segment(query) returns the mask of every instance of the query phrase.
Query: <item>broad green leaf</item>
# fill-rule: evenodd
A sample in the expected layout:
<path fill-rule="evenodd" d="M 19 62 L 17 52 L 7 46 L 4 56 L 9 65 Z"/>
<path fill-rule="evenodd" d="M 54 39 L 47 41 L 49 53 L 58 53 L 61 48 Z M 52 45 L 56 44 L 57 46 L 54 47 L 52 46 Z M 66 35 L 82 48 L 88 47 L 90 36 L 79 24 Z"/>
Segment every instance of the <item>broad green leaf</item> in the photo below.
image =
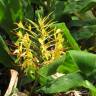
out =
<path fill-rule="evenodd" d="M 54 74 L 58 71 L 62 73 L 66 73 L 77 72 L 79 70 L 77 65 L 76 64 L 70 56 L 70 54 L 65 54 L 67 55 L 62 55 L 64 56 L 60 57 L 55 60 L 50 64 L 49 64 L 47 68 L 45 66 L 46 74 L 46 75 L 50 75 Z M 62 67 L 62 68 L 61 69 L 61 67 Z"/>
<path fill-rule="evenodd" d="M 67 72 L 71 73 L 69 72 L 81 71 L 83 75 L 84 74 L 87 78 L 88 77 L 92 76 L 92 78 L 96 78 L 95 74 L 96 72 L 96 55 L 94 54 L 83 51 L 80 51 L 72 50 L 70 51 L 69 51 L 65 54 L 67 55 L 64 55 L 61 57 L 53 61 L 53 63 L 49 64 L 48 67 L 44 67 L 46 68 L 42 67 L 44 68 L 46 75 L 51 75 L 57 72 L 57 69 L 62 65 L 64 65 L 64 67 L 62 71 L 62 72 L 69 73 Z M 70 71 L 67 70 L 72 70 Z"/>
<path fill-rule="evenodd" d="M 78 51 L 72 50 L 73 51 L 68 51 L 68 55 L 69 53 L 71 57 L 77 65 L 82 73 L 87 76 L 90 76 L 94 74 L 95 77 L 96 69 L 96 55 L 94 54 L 82 51 Z"/>
<path fill-rule="evenodd" d="M 40 68 L 40 69 L 38 70 L 38 75 L 39 75 L 39 82 L 41 85 L 44 85 L 51 81 L 54 79 L 51 76 L 48 76 L 48 71 L 50 66 L 51 67 L 50 65 L 46 65 Z M 51 73 L 55 73 L 57 68 L 57 65 L 55 65 L 56 69 L 55 68 L 54 69 L 52 69 L 53 71 Z M 53 64 L 52 66 L 54 66 Z M 53 68 L 53 67 L 52 67 Z"/>
<path fill-rule="evenodd" d="M 42 70 L 46 73 L 42 73 L 42 75 L 45 74 L 44 76 L 46 77 L 46 76 L 54 74 L 57 72 L 57 68 L 61 66 L 63 64 L 65 68 L 62 69 L 62 71 L 66 73 L 66 70 L 68 71 L 70 69 L 71 71 L 72 65 L 73 67 L 73 71 L 71 74 L 70 71 L 69 71 L 70 74 L 67 73 L 68 74 L 64 74 L 64 76 L 60 77 L 59 78 L 55 80 L 51 80 L 47 83 L 47 80 L 45 84 L 46 84 L 48 84 L 41 88 L 40 89 L 39 91 L 47 93 L 52 93 L 65 92 L 73 88 L 75 88 L 81 86 L 82 86 L 89 89 L 91 92 L 92 96 L 96 96 L 94 94 L 96 93 L 95 88 L 94 86 L 88 83 L 83 83 L 86 82 L 82 79 L 88 80 L 95 78 L 96 78 L 95 73 L 96 75 L 96 55 L 94 54 L 83 51 L 81 51 L 71 50 L 67 52 L 65 56 L 64 54 L 61 58 L 60 56 L 60 59 L 55 59 L 59 62 L 55 62 L 54 60 L 53 66 L 51 65 L 46 68 L 42 67 L 45 68 Z M 77 73 L 78 72 L 82 73 L 82 77 L 80 74 L 78 76 Z M 69 65 L 69 69 L 68 68 Z M 55 71 L 52 71 L 53 70 Z M 78 77 L 79 76 L 81 77 Z"/>
<path fill-rule="evenodd" d="M 58 58 L 51 63 L 51 64 L 43 66 L 40 70 L 41 75 L 42 74 L 45 74 L 45 76 L 55 74 L 57 70 L 57 69 L 60 65 L 64 63 L 65 59 L 65 55 L 61 57 L 59 58 Z"/>
<path fill-rule="evenodd" d="M 65 56 L 65 61 L 61 63 L 63 65 L 58 66 L 58 67 L 57 71 L 62 73 L 66 74 L 74 72 L 78 72 L 79 70 L 78 65 L 77 67 L 76 62 L 74 62 L 70 55 L 70 54 L 67 53 Z M 62 59 L 64 60 L 63 57 Z M 55 63 L 54 62 L 54 64 L 55 64 Z"/>
<path fill-rule="evenodd" d="M 67 59 L 66 57 L 65 59 L 66 55 L 62 55 L 64 56 L 58 58 L 55 60 L 50 64 L 46 65 L 41 68 L 40 68 L 38 73 L 40 76 L 40 81 L 42 84 L 46 84 L 47 82 L 52 80 L 50 76 L 51 75 L 56 73 L 57 72 L 63 73 L 66 74 L 64 73 L 78 72 L 78 70 L 79 70 L 77 65 L 76 65 L 74 61 L 74 64 L 72 58 L 68 55 L 67 54 Z"/>
<path fill-rule="evenodd" d="M 43 92 L 42 91 L 45 93 L 54 93 L 65 92 L 74 88 L 79 87 L 80 87 L 83 81 L 83 80 L 82 76 L 78 73 L 70 73 L 72 74 L 68 74 L 60 77 L 55 80 L 52 81 L 52 82 L 45 86 L 39 89 L 39 91 Z"/>

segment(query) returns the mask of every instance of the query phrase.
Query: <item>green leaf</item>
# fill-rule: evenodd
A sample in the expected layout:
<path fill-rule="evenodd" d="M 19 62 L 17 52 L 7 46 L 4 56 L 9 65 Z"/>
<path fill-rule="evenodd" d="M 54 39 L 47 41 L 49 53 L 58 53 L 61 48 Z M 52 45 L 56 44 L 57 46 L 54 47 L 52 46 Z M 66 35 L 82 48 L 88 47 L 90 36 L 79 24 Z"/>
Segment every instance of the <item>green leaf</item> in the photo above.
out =
<path fill-rule="evenodd" d="M 68 74 L 60 77 L 55 80 L 54 80 L 49 84 L 45 86 L 38 90 L 42 92 L 43 91 L 45 93 L 54 93 L 65 92 L 71 89 L 78 87 L 80 87 L 83 81 L 83 80 L 82 76 L 78 73 L 70 73 L 72 74 Z"/>
<path fill-rule="evenodd" d="M 4 8 L 3 1 L 0 1 L 0 21 L 1 23 L 4 17 L 5 12 L 4 14 Z"/>
<path fill-rule="evenodd" d="M 52 81 L 54 79 L 52 77 L 47 75 L 47 71 L 45 70 L 48 69 L 44 67 L 42 68 L 38 71 L 39 78 L 38 79 L 38 80 L 42 87 L 43 86 L 47 84 L 47 83 Z"/>
<path fill-rule="evenodd" d="M 66 73 L 77 72 L 79 70 L 77 65 L 76 64 L 73 60 L 71 56 L 70 58 L 70 54 L 66 53 L 68 54 L 61 56 L 63 57 L 60 57 L 55 60 L 50 64 L 49 63 L 48 67 L 46 71 L 47 75 L 51 75 L 56 73 L 58 71 L 59 72 Z M 63 68 L 60 68 L 61 67 Z M 46 68 L 45 67 L 45 69 L 46 69 Z"/>
<path fill-rule="evenodd" d="M 64 76 L 60 77 L 55 80 L 53 80 L 51 79 L 48 83 L 46 80 L 45 86 L 40 88 L 39 91 L 46 93 L 52 93 L 65 92 L 71 89 L 75 89 L 74 88 L 82 86 L 89 89 L 91 93 L 89 93 L 93 95 L 91 96 L 96 96 L 93 94 L 96 94 L 95 88 L 96 89 L 90 82 L 89 84 L 89 80 L 86 84 L 86 79 L 88 80 L 93 79 L 91 80 L 96 79 L 95 73 L 96 75 L 96 55 L 88 52 L 83 51 L 69 50 L 71 51 L 67 51 L 66 55 L 64 55 L 61 57 L 55 60 L 57 61 L 51 64 L 54 64 L 52 65 L 47 66 L 47 68 L 43 67 L 44 69 L 42 71 L 42 75 L 45 74 L 44 76 L 47 77 L 47 76 L 51 76 L 53 73 L 53 75 L 59 70 L 57 70 L 60 66 L 64 65 L 62 71 L 62 72 L 66 73 L 67 70 L 67 74 L 64 74 Z M 79 71 L 82 75 L 82 76 L 78 73 Z M 83 80 L 84 78 L 85 80 L 85 81 Z M 44 74 L 43 72 L 44 70 Z M 70 70 L 72 71 L 69 71 Z M 73 73 L 70 73 L 71 72 Z"/>
<path fill-rule="evenodd" d="M 70 55 L 70 54 L 67 53 L 65 56 L 65 61 L 61 63 L 63 65 L 58 66 L 58 67 L 57 71 L 65 74 L 76 72 L 80 71 L 79 70 L 78 65 L 77 67 L 76 62 L 74 62 Z M 64 57 L 63 55 L 62 58 Z M 50 69 L 49 70 L 50 72 Z"/>
<path fill-rule="evenodd" d="M 84 87 L 88 89 L 89 89 L 90 93 L 90 96 L 95 96 L 96 94 L 96 88 L 93 84 L 86 80 L 82 83 L 83 87 Z"/>
<path fill-rule="evenodd" d="M 9 1 L 8 5 L 11 16 L 11 17 L 14 23 L 17 19 L 20 20 L 23 18 L 23 14 L 22 10 L 23 12 L 22 7 L 24 6 L 20 3 L 23 3 L 19 0 L 13 1 L 14 0 L 9 0 Z M 9 17 L 8 16 L 8 18 L 9 18 Z"/>
<path fill-rule="evenodd" d="M 0 63 L 1 63 L 6 67 L 12 67 L 14 63 L 14 61 L 12 57 L 10 56 L 10 52 L 6 44 L 1 36 L 0 37 Z"/>
<path fill-rule="evenodd" d="M 67 52 L 66 55 L 62 55 L 64 56 L 58 58 L 58 59 L 55 60 L 50 64 L 46 67 L 46 66 L 40 69 L 46 70 L 44 71 L 45 75 L 46 76 L 50 75 L 55 74 L 60 66 L 63 66 L 63 68 L 61 69 L 59 69 L 59 71 L 65 73 L 76 72 L 81 71 L 83 75 L 87 77 L 88 78 L 92 76 L 92 78 L 96 78 L 95 74 L 96 72 L 96 55 L 94 54 L 83 51 L 81 51 L 71 50 Z"/>
<path fill-rule="evenodd" d="M 95 77 L 96 69 L 96 55 L 94 54 L 82 51 L 70 50 L 72 51 L 68 51 L 68 52 L 73 60 L 77 65 L 81 72 L 88 77 L 93 75 L 93 73 Z"/>

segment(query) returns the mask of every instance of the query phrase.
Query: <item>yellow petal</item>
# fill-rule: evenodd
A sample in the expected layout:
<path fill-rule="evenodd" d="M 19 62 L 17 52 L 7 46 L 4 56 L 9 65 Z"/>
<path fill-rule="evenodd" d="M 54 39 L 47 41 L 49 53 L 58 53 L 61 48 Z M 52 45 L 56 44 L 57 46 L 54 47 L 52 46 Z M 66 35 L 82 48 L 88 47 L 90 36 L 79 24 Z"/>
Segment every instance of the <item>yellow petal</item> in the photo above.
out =
<path fill-rule="evenodd" d="M 28 27 L 28 29 L 31 31 L 32 28 L 30 24 Z"/>
<path fill-rule="evenodd" d="M 24 28 L 24 27 L 21 21 L 17 24 L 19 28 Z"/>

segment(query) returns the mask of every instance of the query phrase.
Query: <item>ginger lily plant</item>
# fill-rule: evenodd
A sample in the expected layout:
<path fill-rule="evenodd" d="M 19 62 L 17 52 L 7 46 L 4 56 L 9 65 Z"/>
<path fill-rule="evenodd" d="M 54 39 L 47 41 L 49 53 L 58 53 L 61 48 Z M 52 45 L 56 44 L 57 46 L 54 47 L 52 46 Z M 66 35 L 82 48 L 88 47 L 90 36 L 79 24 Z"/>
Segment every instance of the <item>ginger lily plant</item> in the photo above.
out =
<path fill-rule="evenodd" d="M 27 18 L 24 25 L 23 22 L 20 21 L 17 25 L 18 26 L 15 30 L 18 37 L 17 42 L 16 40 L 15 44 L 17 47 L 17 48 L 14 52 L 17 56 L 16 64 L 17 62 L 21 67 L 22 68 L 26 69 L 25 70 L 30 67 L 32 67 L 33 70 L 37 68 L 39 67 L 37 66 L 43 66 L 43 64 L 48 64 L 48 63 L 53 61 L 54 59 L 58 57 L 62 54 L 64 53 L 63 50 L 64 40 L 62 32 L 62 30 L 58 29 L 54 26 L 55 22 L 54 22 L 48 18 L 50 16 L 42 18 L 41 17 L 39 18 L 37 23 L 34 22 L 28 19 Z"/>

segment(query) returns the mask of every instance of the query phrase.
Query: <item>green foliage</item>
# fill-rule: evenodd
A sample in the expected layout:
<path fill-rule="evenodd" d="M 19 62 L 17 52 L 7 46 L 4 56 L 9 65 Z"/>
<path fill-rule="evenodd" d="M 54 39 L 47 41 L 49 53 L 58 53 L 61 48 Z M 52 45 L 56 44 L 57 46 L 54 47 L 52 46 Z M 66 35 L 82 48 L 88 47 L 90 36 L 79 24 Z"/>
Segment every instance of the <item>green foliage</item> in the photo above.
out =
<path fill-rule="evenodd" d="M 79 87 L 82 83 L 83 82 L 83 78 L 77 73 L 70 73 L 72 74 L 68 74 L 60 77 L 55 80 L 52 81 L 45 86 L 40 89 L 40 91 L 44 91 L 46 93 L 54 93 L 65 92 L 73 88 Z M 61 84 L 61 82 L 62 82 L 62 83 Z"/>
<path fill-rule="evenodd" d="M 41 75 L 43 70 L 45 74 L 45 78 L 46 76 L 50 76 L 56 73 L 57 72 L 58 72 L 57 68 L 58 70 L 58 68 L 63 65 L 64 68 L 61 70 L 59 69 L 59 72 L 60 70 L 62 72 L 64 76 L 59 77 L 55 80 L 49 81 L 51 82 L 46 82 L 46 85 L 40 89 L 40 91 L 44 91 L 46 93 L 53 93 L 64 92 L 77 87 L 83 86 L 89 89 L 90 91 L 94 90 L 94 88 L 96 89 L 95 87 L 91 89 L 91 85 L 89 85 L 90 86 L 89 88 L 88 85 L 84 86 L 86 85 L 84 84 L 86 83 L 82 83 L 86 81 L 84 80 L 90 80 L 88 81 L 95 79 L 96 77 L 95 78 L 96 70 L 95 66 L 96 64 L 96 55 L 94 54 L 93 54 L 86 52 L 80 51 L 70 50 L 72 51 L 68 51 L 66 54 L 66 55 L 63 56 L 54 61 L 54 62 L 46 67 L 42 67 L 44 68 L 40 69 L 41 70 L 40 73 L 41 71 Z M 72 67 L 74 67 L 73 72 L 71 71 L 71 72 L 69 71 L 69 72 L 67 70 L 68 70 L 69 69 L 70 70 L 72 70 Z M 68 66 L 70 63 L 70 67 Z M 66 70 L 67 71 L 68 72 L 66 73 Z M 81 80 L 80 82 L 78 81 Z M 59 82 L 64 82 L 62 83 Z M 96 90 L 95 93 L 96 95 Z M 79 75 L 78 73 L 79 71 Z M 70 79 L 71 77 L 71 81 Z M 93 94 L 92 96 L 94 96 Z M 66 69 L 67 66 L 67 69 Z M 77 76 L 74 76 L 75 75 Z M 79 76 L 81 77 L 78 77 Z M 77 82 L 79 83 L 76 83 Z"/>
<path fill-rule="evenodd" d="M 47 71 L 47 73 L 45 74 L 50 75 L 56 73 L 57 68 L 62 65 L 64 65 L 64 67 L 67 67 L 68 65 L 66 64 L 70 64 L 70 66 L 72 65 L 73 66 L 74 65 L 75 70 L 78 71 L 82 72 L 82 73 L 88 77 L 89 77 L 94 74 L 95 74 L 95 67 L 96 59 L 96 55 L 91 53 L 81 51 L 71 50 L 67 52 L 66 55 L 64 55 L 53 62 L 51 63 L 53 64 L 49 64 L 48 67 L 44 67 Z M 69 68 L 69 66 L 68 68 L 71 70 L 72 67 Z M 85 69 L 86 67 L 86 71 Z M 66 71 L 66 68 L 65 69 Z"/>
<path fill-rule="evenodd" d="M 94 26 L 96 25 L 96 21 L 95 21 L 96 19 L 93 13 L 92 8 L 94 8 L 96 3 L 96 1 L 94 0 L 78 0 L 80 1 L 73 0 L 69 0 L 69 1 L 66 5 L 64 11 L 66 14 L 73 14 L 75 15 L 71 15 L 71 19 L 73 19 L 69 22 L 71 22 L 71 25 L 73 29 L 71 31 L 73 32 L 73 36 L 78 40 L 82 40 L 85 39 L 85 40 L 90 38 L 90 37 L 94 36 L 94 35 L 96 32 L 96 30 L 95 32 L 93 26 Z M 76 29 L 77 27 L 77 31 Z M 93 30 L 90 30 L 91 29 Z"/>
<path fill-rule="evenodd" d="M 36 92 L 49 93 L 53 94 L 54 93 L 65 92 L 76 89 L 81 89 L 82 87 L 87 88 L 90 92 L 90 96 L 95 96 L 96 92 L 96 88 L 92 83 L 96 78 L 95 73 L 96 75 L 96 55 L 85 51 L 81 51 L 82 46 L 81 45 L 81 49 L 76 41 L 89 39 L 96 36 L 96 18 L 95 16 L 96 14 L 94 10 L 96 4 L 96 0 L 37 0 L 39 1 L 31 0 L 0 0 L 0 28 L 3 28 L 8 35 L 10 37 L 16 48 L 13 47 L 7 44 L 4 38 L 0 34 L 0 64 L 2 64 L 6 67 L 9 68 L 13 68 L 17 70 L 18 66 L 20 71 L 19 75 L 23 78 L 20 78 L 22 82 L 23 83 L 19 86 L 24 85 L 23 86 L 31 82 L 38 83 L 33 85 L 31 89 L 37 89 Z M 60 76 L 56 78 L 53 77 L 58 73 L 59 73 Z M 4 32 L 0 30 L 1 34 Z M 88 47 L 94 47 L 95 45 L 91 46 Z M 23 72 L 23 77 L 22 74 L 22 70 Z M 63 77 L 60 74 L 62 73 Z M 15 23 L 16 25 L 13 24 Z M 12 33 L 13 30 L 13 35 Z"/>
<path fill-rule="evenodd" d="M 68 4 L 66 6 L 64 11 L 66 12 L 64 13 L 72 13 L 79 12 L 84 13 L 89 10 L 95 6 L 96 2 L 95 0 L 78 0 L 80 1 L 76 0 L 78 1 L 74 0 L 69 0 Z"/>
<path fill-rule="evenodd" d="M 14 64 L 14 60 L 10 54 L 10 49 L 9 51 L 8 47 L 2 37 L 0 35 L 0 46 L 1 44 L 0 49 L 0 63 L 1 63 L 6 67 L 10 67 L 11 69 Z"/>
<path fill-rule="evenodd" d="M 31 2 L 33 1 L 29 0 L 24 1 L 26 0 L 14 0 L 16 1 L 10 0 L 5 1 L 7 0 L 1 0 L 0 3 L 0 15 L 1 13 L 0 18 L 0 27 L 2 27 L 5 31 L 6 29 L 6 31 L 9 35 L 10 37 L 10 33 L 11 34 L 9 30 L 13 28 L 14 21 L 15 22 L 16 22 L 20 20 L 24 20 L 23 19 L 28 17 L 29 19 L 33 19 L 33 12 L 34 14 L 33 9 L 31 6 Z"/>

